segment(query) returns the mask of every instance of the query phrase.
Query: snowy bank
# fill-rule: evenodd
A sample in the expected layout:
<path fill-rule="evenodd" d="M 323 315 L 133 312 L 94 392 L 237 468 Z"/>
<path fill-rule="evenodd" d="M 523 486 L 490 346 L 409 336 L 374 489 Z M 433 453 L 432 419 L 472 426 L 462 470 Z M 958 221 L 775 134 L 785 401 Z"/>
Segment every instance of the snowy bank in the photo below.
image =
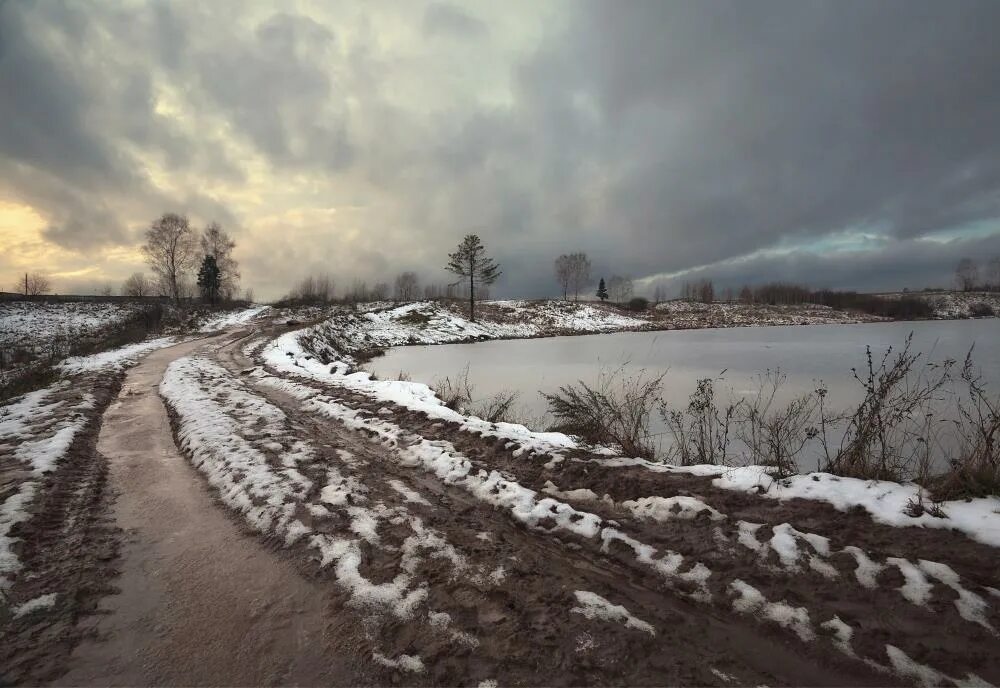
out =
<path fill-rule="evenodd" d="M 462 430 L 490 438 L 505 440 L 516 456 L 536 454 L 559 458 L 568 451 L 584 449 L 608 456 L 597 460 L 607 468 L 634 466 L 661 472 L 678 472 L 715 478 L 712 484 L 721 489 L 752 491 L 773 499 L 801 498 L 827 502 L 843 511 L 858 507 L 865 508 L 877 522 L 892 526 L 954 529 L 984 544 L 1000 547 L 1000 497 L 991 497 L 939 503 L 944 516 L 932 516 L 928 512 L 914 518 L 907 513 L 910 503 L 921 498 L 928 503 L 927 494 L 914 484 L 868 481 L 817 473 L 776 481 L 770 474 L 772 469 L 763 466 L 729 467 L 712 465 L 679 467 L 628 457 L 616 457 L 610 449 L 586 447 L 564 433 L 534 432 L 522 425 L 507 423 L 491 423 L 473 416 L 466 416 L 446 407 L 427 385 L 410 381 L 374 380 L 365 372 L 351 372 L 354 360 L 340 348 L 364 348 L 358 341 L 391 341 L 383 333 L 396 330 L 380 324 L 382 334 L 363 339 L 364 330 L 336 331 L 335 318 L 310 328 L 287 333 L 270 342 L 261 353 L 264 362 L 281 373 L 335 385 L 360 393 L 381 402 L 391 402 L 433 418 L 459 424 Z"/>

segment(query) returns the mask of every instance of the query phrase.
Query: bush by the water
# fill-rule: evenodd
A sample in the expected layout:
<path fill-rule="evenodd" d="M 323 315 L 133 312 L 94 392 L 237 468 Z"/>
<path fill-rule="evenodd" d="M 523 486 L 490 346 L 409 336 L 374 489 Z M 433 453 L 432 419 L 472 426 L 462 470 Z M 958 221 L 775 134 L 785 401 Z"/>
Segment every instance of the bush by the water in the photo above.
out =
<path fill-rule="evenodd" d="M 817 468 L 833 474 L 869 480 L 915 481 L 928 488 L 937 500 L 1000 494 L 1000 396 L 988 392 L 972 361 L 971 350 L 957 376 L 954 359 L 933 363 L 911 349 L 912 335 L 898 351 L 891 348 L 880 358 L 868 350 L 864 368 L 851 370 L 863 393 L 856 407 L 846 411 L 831 410 L 827 389 L 822 385 L 781 405 L 775 402 L 786 379 L 779 370 L 762 374 L 752 394 L 720 400 L 715 378 L 700 379 L 684 408 L 671 408 L 661 395 L 665 375 L 627 374 L 624 367 L 602 372 L 595 386 L 582 382 L 561 387 L 556 394 L 543 394 L 557 423 L 552 429 L 576 435 L 588 442 L 616 447 L 630 456 L 667 460 L 677 464 L 762 465 L 774 467 L 777 477 L 798 473 L 806 446 L 815 446 L 821 459 Z M 662 452 L 649 426 L 651 412 L 658 408 L 672 443 Z M 957 419 L 938 412 L 942 408 L 957 409 Z M 841 433 L 839 442 L 830 442 L 834 431 Z M 736 439 L 743 449 L 735 452 Z"/>

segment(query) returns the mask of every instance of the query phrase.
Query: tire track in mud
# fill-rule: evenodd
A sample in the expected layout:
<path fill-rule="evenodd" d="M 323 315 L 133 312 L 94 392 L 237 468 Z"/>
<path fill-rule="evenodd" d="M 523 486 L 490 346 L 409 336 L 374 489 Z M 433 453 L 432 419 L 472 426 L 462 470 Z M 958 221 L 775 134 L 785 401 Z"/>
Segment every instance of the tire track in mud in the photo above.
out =
<path fill-rule="evenodd" d="M 197 473 L 176 450 L 167 415 L 156 389 L 168 362 L 220 339 L 212 338 L 154 352 L 129 371 L 118 400 L 106 413 L 97 446 L 110 462 L 109 483 L 117 493 L 112 516 L 126 534 L 119 562 L 118 594 L 103 599 L 100 616 L 90 629 L 94 639 L 79 644 L 69 661 L 69 671 L 59 682 L 77 685 L 235 685 L 352 683 L 360 680 L 344 660 L 346 639 L 329 635 L 325 592 L 304 579 L 288 562 L 236 528 L 214 501 Z"/>
<path fill-rule="evenodd" d="M 662 578 L 635 564 L 632 550 L 601 554 L 591 542 L 529 528 L 462 489 L 447 484 L 417 468 L 401 467 L 389 454 L 394 451 L 335 421 L 302 410 L 302 401 L 269 386 L 257 385 L 254 389 L 284 411 L 294 428 L 322 450 L 324 458 L 363 480 L 369 501 L 393 507 L 403 504 L 484 571 L 498 563 L 505 566 L 505 577 L 495 585 L 474 585 L 452 578 L 447 566 L 427 565 L 418 572 L 429 582 L 428 608 L 445 611 L 462 631 L 478 638 L 478 647 L 461 651 L 424 642 L 413 622 L 383 619 L 373 635 L 390 656 L 420 654 L 429 673 L 408 682 L 461 683 L 496 677 L 501 683 L 602 684 L 738 684 L 783 683 L 819 685 L 858 684 L 883 685 L 893 680 L 835 652 L 800 644 L 727 610 L 694 603 L 667 589 Z M 604 621 L 591 621 L 573 611 L 575 590 L 594 592 L 656 627 L 654 637 Z M 398 557 L 384 551 L 365 553 L 372 559 L 364 574 L 377 581 L 389 579 L 398 568 Z M 218 357 L 235 375 L 255 364 L 231 346 L 219 352 Z M 389 483 L 395 481 L 420 494 L 428 504 L 410 504 Z M 301 553 L 309 560 L 317 558 L 305 547 Z M 342 451 L 349 451 L 350 461 L 344 463 Z M 378 533 L 389 539 L 388 526 Z"/>
<path fill-rule="evenodd" d="M 556 471 L 541 470 L 539 458 L 517 457 L 501 442 L 460 431 L 457 426 L 332 385 L 295 377 L 295 382 L 377 419 L 380 412 L 409 431 L 448 442 L 479 465 L 503 470 L 537 491 L 546 480 L 565 474 L 572 481 L 559 486 L 565 489 L 589 487 L 614 493 L 614 502 L 647 495 L 710 494 L 710 503 L 733 513 L 721 526 L 708 519 L 650 524 L 629 519 L 628 529 L 644 542 L 702 560 L 715 572 L 716 607 L 695 609 L 694 616 L 716 613 L 731 623 L 733 610 L 758 614 L 786 614 L 800 604 L 811 617 L 810 633 L 820 638 L 797 648 L 807 653 L 810 666 L 838 664 L 838 653 L 882 667 L 876 677 L 844 679 L 848 682 L 926 681 L 936 675 L 936 682 L 964 681 L 968 672 L 999 683 L 998 668 L 992 660 L 999 646 L 994 629 L 1000 625 L 996 593 L 995 549 L 947 532 L 877 526 L 863 513 L 843 514 L 824 504 L 802 500 L 780 503 L 711 487 L 709 480 L 687 476 L 666 476 L 636 469 L 622 470 L 590 465 L 582 452 L 579 461 L 563 461 Z M 942 578 L 927 577 L 934 594 L 925 604 L 911 604 L 902 594 L 906 562 L 945 557 L 953 564 L 958 561 L 955 587 Z M 789 536 L 783 527 L 792 519 L 807 537 L 792 544 L 801 565 L 783 565 L 772 542 Z M 859 586 L 861 563 L 851 545 L 862 544 L 877 562 L 873 586 Z M 623 519 L 621 505 L 568 499 L 575 507 L 599 514 L 603 519 Z M 741 517 L 761 521 L 762 549 L 742 545 L 740 538 Z M 828 528 L 834 523 L 830 551 L 821 556 L 809 548 L 810 528 Z M 986 615 L 977 621 L 960 607 L 971 592 L 974 606 L 982 604 Z M 765 623 L 756 632 L 788 644 L 789 634 Z M 746 580 L 765 594 L 764 602 L 749 601 L 741 587 Z M 229 363 L 234 369 L 255 364 L 245 357 L 231 357 Z M 640 619 L 643 601 L 625 603 Z M 771 679 L 778 682 L 812 682 L 801 676 Z M 291 415 L 302 402 L 285 400 L 284 406 Z M 547 544 L 542 548 L 551 558 L 554 547 Z M 904 557 L 898 569 L 891 555 Z M 376 453 L 392 450 L 374 443 Z M 663 593 L 649 605 L 663 604 Z M 527 539 L 536 545 L 539 537 L 532 533 Z M 562 548 L 580 546 L 571 542 L 557 545 Z M 942 673 L 928 672 L 924 662 Z M 633 574 L 618 570 L 620 579 Z"/>
<path fill-rule="evenodd" d="M 115 572 L 114 560 L 119 548 L 120 532 L 110 518 L 108 506 L 111 496 L 107 482 L 108 462 L 95 448 L 103 413 L 120 389 L 120 379 L 115 378 L 94 384 L 62 390 L 53 398 L 79 403 L 83 395 L 92 394 L 93 402 L 85 413 L 85 426 L 74 438 L 65 456 L 39 487 L 39 496 L 32 505 L 33 517 L 15 527 L 12 535 L 20 539 L 19 555 L 24 571 L 31 574 L 17 577 L 9 595 L 9 601 L 23 603 L 44 595 L 56 595 L 54 605 L 44 613 L 15 616 L 0 620 L 0 683 L 38 683 L 54 679 L 62 673 L 71 651 L 88 631 L 80 625 L 96 612 L 99 600 L 114 590 L 109 581 Z"/>

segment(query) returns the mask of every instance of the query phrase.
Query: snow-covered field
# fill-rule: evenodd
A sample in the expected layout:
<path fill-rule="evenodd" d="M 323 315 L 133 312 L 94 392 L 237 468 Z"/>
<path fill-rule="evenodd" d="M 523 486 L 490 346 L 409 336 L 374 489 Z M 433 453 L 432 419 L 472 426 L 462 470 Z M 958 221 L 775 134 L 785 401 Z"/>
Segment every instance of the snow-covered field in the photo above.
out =
<path fill-rule="evenodd" d="M 843 324 L 878 321 L 882 318 L 860 313 L 835 310 L 827 306 L 812 304 L 783 306 L 779 305 L 727 303 L 716 303 L 708 304 L 677 300 L 657 304 L 655 311 L 658 318 L 677 328 L 766 326 L 824 324 Z"/>
<path fill-rule="evenodd" d="M 142 311 L 145 305 L 127 302 L 115 303 L 89 302 L 0 302 L 0 344 L 29 338 L 43 343 L 61 336 L 84 336 L 100 332 Z"/>
<path fill-rule="evenodd" d="M 919 294 L 920 298 L 924 299 L 931 305 L 935 312 L 935 317 L 943 319 L 957 319 L 966 318 L 974 315 L 975 306 L 986 305 L 995 314 L 1000 315 L 1000 293 L 994 292 L 946 292 L 944 293 L 935 293 Z"/>

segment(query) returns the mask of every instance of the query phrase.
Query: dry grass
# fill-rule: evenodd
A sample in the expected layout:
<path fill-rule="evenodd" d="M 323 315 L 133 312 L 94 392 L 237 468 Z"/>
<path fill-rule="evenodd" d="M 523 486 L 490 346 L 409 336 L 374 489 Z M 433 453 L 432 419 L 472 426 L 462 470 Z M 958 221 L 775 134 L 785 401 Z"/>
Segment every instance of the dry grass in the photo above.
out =
<path fill-rule="evenodd" d="M 643 370 L 635 375 L 625 374 L 624 365 L 616 369 L 602 372 L 596 385 L 592 387 L 581 381 L 574 385 L 563 386 L 555 394 L 543 394 L 548 404 L 550 414 L 556 418 L 552 430 L 576 435 L 591 443 L 616 446 L 629 456 L 654 458 L 656 452 L 649 431 L 649 416 L 661 401 L 660 395 L 664 374 L 648 377 Z"/>

